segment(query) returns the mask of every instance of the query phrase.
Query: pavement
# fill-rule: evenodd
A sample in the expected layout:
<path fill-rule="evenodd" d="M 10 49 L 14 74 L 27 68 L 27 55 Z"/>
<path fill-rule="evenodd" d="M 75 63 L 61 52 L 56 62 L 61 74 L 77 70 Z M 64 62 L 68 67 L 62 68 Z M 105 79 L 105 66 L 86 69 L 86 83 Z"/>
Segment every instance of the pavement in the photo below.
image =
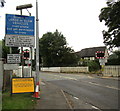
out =
<path fill-rule="evenodd" d="M 67 103 L 63 93 L 61 89 L 54 85 L 50 83 L 46 82 L 41 82 L 40 87 L 40 99 L 37 100 L 37 104 L 35 108 L 36 109 L 70 109 L 68 104 Z"/>

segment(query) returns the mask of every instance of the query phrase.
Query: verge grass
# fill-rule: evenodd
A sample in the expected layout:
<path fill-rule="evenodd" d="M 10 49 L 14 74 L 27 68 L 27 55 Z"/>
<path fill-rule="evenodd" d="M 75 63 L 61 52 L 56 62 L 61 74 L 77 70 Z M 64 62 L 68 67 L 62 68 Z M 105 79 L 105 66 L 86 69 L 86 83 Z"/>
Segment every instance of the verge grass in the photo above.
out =
<path fill-rule="evenodd" d="M 5 91 L 4 93 L 3 91 L 2 98 L 2 108 L 3 110 L 8 109 L 34 109 L 34 107 L 36 103 L 36 99 L 32 97 L 32 94 L 31 93 L 17 94 L 13 94 L 11 97 L 10 92 L 11 91 Z"/>

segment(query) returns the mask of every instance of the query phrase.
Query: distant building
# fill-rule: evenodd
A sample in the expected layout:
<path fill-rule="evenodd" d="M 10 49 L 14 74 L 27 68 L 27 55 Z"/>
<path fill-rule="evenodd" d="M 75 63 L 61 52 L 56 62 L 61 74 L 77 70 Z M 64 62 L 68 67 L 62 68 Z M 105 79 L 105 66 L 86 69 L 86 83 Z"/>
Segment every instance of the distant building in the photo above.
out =
<path fill-rule="evenodd" d="M 104 50 L 105 54 L 105 58 L 108 58 L 108 51 L 106 46 L 103 46 L 99 47 L 94 47 L 82 49 L 81 51 L 76 52 L 76 53 L 78 56 L 79 57 L 82 59 L 89 60 L 95 60 L 96 58 L 96 52 L 98 51 L 102 51 L 103 52 Z"/>

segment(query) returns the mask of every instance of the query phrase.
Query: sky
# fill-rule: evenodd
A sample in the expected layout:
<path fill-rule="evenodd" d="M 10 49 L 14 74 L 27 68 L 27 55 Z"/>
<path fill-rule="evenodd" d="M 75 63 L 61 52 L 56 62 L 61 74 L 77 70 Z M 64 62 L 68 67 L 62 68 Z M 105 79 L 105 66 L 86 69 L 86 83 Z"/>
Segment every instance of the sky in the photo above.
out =
<path fill-rule="evenodd" d="M 106 0 L 38 0 L 39 12 L 39 37 L 41 38 L 43 34 L 47 33 L 48 32 L 55 32 L 56 29 L 63 34 L 66 39 L 67 42 L 69 47 L 71 47 L 75 51 L 79 51 L 82 49 L 91 47 L 104 46 L 103 41 L 102 30 L 104 30 L 106 28 L 103 22 L 102 23 L 100 22 L 98 17 L 100 13 L 101 8 L 105 7 L 106 5 Z M 35 16 L 36 12 L 36 1 L 34 0 L 5 0 L 5 7 L 1 8 L 0 6 L 0 40 L 4 38 L 5 34 L 5 14 L 20 14 L 20 11 L 16 11 L 16 6 L 27 4 L 31 4 L 30 3 L 34 6 L 33 7 L 28 9 L 32 16 Z M 26 9 L 23 10 L 23 15 L 29 15 Z"/>

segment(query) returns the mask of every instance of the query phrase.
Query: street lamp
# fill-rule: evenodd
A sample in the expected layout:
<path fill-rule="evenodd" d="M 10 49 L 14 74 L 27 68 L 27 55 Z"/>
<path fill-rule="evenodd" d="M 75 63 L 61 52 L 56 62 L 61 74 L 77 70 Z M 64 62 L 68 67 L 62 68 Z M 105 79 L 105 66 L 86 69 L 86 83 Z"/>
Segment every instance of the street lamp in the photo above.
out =
<path fill-rule="evenodd" d="M 24 5 L 20 5 L 16 7 L 16 10 L 20 10 L 21 12 L 21 16 L 22 14 L 22 9 L 26 9 L 28 12 L 27 8 L 32 8 L 33 7 L 32 4 L 26 4 Z M 29 12 L 30 16 L 32 15 L 30 14 Z"/>
<path fill-rule="evenodd" d="M 39 81 L 39 24 L 38 11 L 38 1 L 36 0 L 36 84 L 40 85 L 38 84 L 40 84 Z"/>
<path fill-rule="evenodd" d="M 34 7 L 31 5 L 33 4 L 24 4 L 26 5 L 21 5 L 16 7 L 16 10 L 20 10 L 30 8 Z"/>

